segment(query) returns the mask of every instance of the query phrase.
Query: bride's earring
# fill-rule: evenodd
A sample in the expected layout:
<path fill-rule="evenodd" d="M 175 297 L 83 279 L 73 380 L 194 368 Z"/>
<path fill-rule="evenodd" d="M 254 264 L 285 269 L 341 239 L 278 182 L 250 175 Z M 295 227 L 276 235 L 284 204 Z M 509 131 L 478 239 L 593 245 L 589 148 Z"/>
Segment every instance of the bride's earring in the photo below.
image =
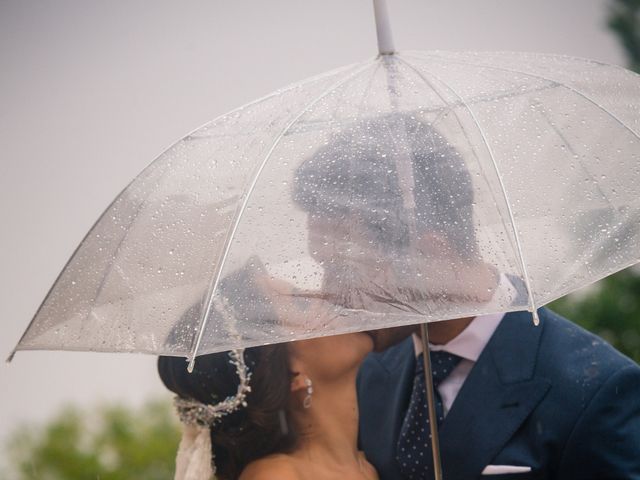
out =
<path fill-rule="evenodd" d="M 306 389 L 307 393 L 303 401 L 303 406 L 306 410 L 307 409 L 311 407 L 312 401 L 313 387 L 311 379 L 307 377 L 305 380 Z"/>

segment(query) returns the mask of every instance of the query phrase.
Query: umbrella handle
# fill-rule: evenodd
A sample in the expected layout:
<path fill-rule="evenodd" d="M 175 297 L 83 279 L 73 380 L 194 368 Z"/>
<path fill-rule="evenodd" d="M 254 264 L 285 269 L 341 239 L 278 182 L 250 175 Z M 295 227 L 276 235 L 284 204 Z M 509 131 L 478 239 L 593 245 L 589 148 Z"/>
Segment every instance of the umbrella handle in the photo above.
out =
<path fill-rule="evenodd" d="M 427 323 L 420 324 L 421 335 L 421 339 L 423 347 L 423 358 L 425 370 L 426 390 L 429 421 L 434 471 L 434 480 L 443 480 L 438 430 L 437 429 L 437 417 L 435 405 L 435 398 L 431 364 Z"/>
<path fill-rule="evenodd" d="M 378 45 L 379 55 L 390 55 L 395 52 L 390 25 L 388 13 L 386 4 L 386 0 L 373 0 Z"/>

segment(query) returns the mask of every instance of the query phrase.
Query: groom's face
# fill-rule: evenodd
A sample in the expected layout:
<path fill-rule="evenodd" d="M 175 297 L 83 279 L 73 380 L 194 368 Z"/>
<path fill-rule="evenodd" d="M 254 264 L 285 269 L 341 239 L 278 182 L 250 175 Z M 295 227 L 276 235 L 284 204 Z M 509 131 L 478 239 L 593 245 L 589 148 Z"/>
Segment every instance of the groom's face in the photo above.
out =
<path fill-rule="evenodd" d="M 325 286 L 340 277 L 342 288 L 364 289 L 361 293 L 372 294 L 366 287 L 377 287 L 376 292 L 384 291 L 389 297 L 388 302 L 407 301 L 401 291 L 410 287 L 415 295 L 414 301 L 408 300 L 417 310 L 423 311 L 424 303 L 484 303 L 491 298 L 496 282 L 495 270 L 479 258 L 470 256 L 458 251 L 450 241 L 440 232 L 421 231 L 413 238 L 408 246 L 397 246 L 383 242 L 361 219 L 361 215 L 344 214 L 338 218 L 310 214 L 308 218 L 308 246 L 311 257 L 323 267 L 325 275 L 324 280 Z M 344 279 L 350 280 L 344 284 Z"/>
<path fill-rule="evenodd" d="M 376 255 L 377 246 L 363 227 L 347 217 L 343 217 L 339 219 L 326 216 L 322 217 L 314 215 L 308 215 L 308 244 L 311 257 L 326 268 L 331 264 L 353 265 L 367 263 L 382 255 Z"/>
<path fill-rule="evenodd" d="M 308 216 L 308 254 L 323 267 L 323 292 L 336 298 L 336 305 L 378 313 L 394 312 L 468 311 L 472 305 L 489 300 L 495 287 L 495 270 L 483 261 L 477 243 L 473 219 L 474 205 L 474 183 L 465 159 L 433 126 L 409 115 L 403 113 L 366 119 L 340 131 L 299 166 L 296 172 L 294 201 Z M 376 349 L 381 350 L 412 333 L 415 326 L 377 332 Z M 398 148 L 396 141 L 411 132 L 406 148 Z"/>
<path fill-rule="evenodd" d="M 338 286 L 329 284 L 338 280 L 341 289 L 356 288 L 361 294 L 374 293 L 366 291 L 369 286 L 379 287 L 391 295 L 389 302 L 401 301 L 402 295 L 398 290 L 399 283 L 393 272 L 397 271 L 393 264 L 395 256 L 376 242 L 361 223 L 343 216 L 339 219 L 309 215 L 309 248 L 313 257 L 325 270 L 325 290 Z M 422 301 L 430 304 L 446 302 L 460 304 L 475 302 L 482 303 L 490 300 L 497 284 L 496 270 L 482 261 L 470 260 L 456 251 L 441 234 L 423 232 L 417 241 L 419 252 L 414 263 L 420 265 L 422 276 L 413 283 L 413 290 L 423 295 Z M 374 351 L 383 351 L 419 331 L 418 324 L 377 330 L 369 332 L 374 342 Z M 336 276 L 341 275 L 351 281 L 342 284 Z M 422 308 L 419 299 L 412 307 Z M 438 328 L 448 322 L 437 322 Z"/>

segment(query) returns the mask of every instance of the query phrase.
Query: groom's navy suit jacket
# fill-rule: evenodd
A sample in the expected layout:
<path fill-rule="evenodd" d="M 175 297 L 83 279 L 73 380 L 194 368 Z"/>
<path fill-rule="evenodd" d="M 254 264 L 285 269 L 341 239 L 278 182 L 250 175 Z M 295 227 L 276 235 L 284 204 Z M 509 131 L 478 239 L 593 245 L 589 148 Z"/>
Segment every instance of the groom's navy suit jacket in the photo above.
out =
<path fill-rule="evenodd" d="M 520 312 L 506 314 L 471 371 L 440 428 L 441 454 L 444 480 L 497 479 L 640 479 L 640 367 L 600 339 L 548 310 L 540 309 L 540 326 L 533 326 L 530 313 Z M 381 480 L 402 479 L 395 458 L 396 445 L 413 386 L 415 358 L 413 342 L 410 338 L 384 352 L 369 354 L 357 377 L 360 414 L 359 443 L 367 458 L 377 469 Z M 487 465 L 530 466 L 532 472 L 497 475 L 480 475 Z"/>

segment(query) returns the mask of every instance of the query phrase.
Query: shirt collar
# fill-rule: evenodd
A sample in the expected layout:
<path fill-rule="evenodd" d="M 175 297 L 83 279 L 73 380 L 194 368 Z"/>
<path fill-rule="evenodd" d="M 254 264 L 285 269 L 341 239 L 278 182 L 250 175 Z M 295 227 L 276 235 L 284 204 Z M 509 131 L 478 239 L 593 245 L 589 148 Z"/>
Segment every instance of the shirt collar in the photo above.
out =
<path fill-rule="evenodd" d="M 430 344 L 429 347 L 432 351 L 445 351 L 459 356 L 475 363 L 496 329 L 506 313 L 502 312 L 477 316 L 471 322 L 460 334 L 447 343 L 438 345 Z M 505 288 L 511 293 L 515 293 L 515 288 L 507 277 L 501 273 L 498 289 Z M 418 335 L 414 334 L 412 336 L 415 354 L 417 356 L 423 352 L 421 339 Z"/>

